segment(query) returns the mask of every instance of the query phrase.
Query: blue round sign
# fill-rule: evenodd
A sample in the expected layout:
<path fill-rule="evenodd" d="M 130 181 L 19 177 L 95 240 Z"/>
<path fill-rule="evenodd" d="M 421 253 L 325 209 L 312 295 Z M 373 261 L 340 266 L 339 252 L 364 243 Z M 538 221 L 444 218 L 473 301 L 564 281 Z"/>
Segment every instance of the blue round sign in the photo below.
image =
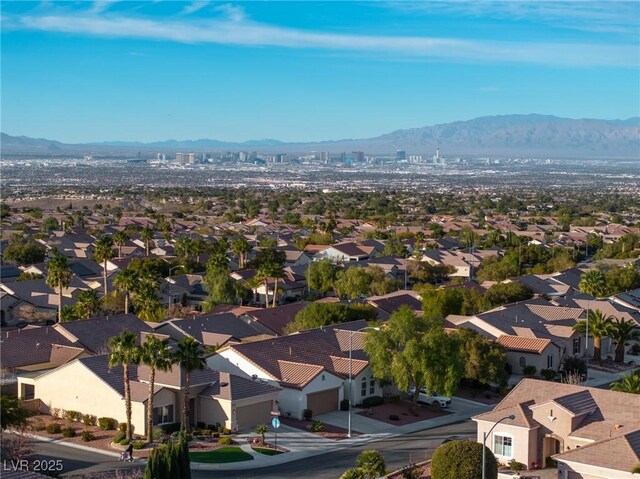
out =
<path fill-rule="evenodd" d="M 273 419 L 272 417 L 271 425 L 276 429 L 280 427 L 280 421 L 278 417 L 274 417 Z"/>

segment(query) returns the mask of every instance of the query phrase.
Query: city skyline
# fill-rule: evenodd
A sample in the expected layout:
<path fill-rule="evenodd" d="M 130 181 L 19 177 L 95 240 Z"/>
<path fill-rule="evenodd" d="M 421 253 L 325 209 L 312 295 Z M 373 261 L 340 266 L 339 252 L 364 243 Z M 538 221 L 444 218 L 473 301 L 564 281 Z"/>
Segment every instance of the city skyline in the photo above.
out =
<path fill-rule="evenodd" d="M 2 27 L 2 131 L 12 135 L 53 138 L 64 142 L 123 141 L 211 138 L 232 142 L 271 137 L 283 141 L 314 141 L 343 138 L 367 138 L 392 131 L 490 115 L 536 113 L 579 118 L 623 119 L 640 115 L 640 47 L 639 4 L 635 2 L 435 2 L 425 3 L 209 2 L 110 2 L 82 3 L 34 2 L 3 2 Z"/>

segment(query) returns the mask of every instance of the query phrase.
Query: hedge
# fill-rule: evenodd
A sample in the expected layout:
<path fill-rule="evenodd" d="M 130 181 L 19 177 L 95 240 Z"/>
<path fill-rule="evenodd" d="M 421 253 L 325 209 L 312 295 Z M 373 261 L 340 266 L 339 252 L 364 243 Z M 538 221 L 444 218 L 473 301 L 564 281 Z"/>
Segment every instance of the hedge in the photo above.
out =
<path fill-rule="evenodd" d="M 462 441 L 451 441 L 441 445 L 435 450 L 432 457 L 431 470 L 431 475 L 432 479 L 482 479 L 482 453 L 483 445 L 477 442 L 464 440 Z M 495 457 L 489 448 L 486 448 L 486 479 L 496 479 L 498 472 L 498 465 Z"/>

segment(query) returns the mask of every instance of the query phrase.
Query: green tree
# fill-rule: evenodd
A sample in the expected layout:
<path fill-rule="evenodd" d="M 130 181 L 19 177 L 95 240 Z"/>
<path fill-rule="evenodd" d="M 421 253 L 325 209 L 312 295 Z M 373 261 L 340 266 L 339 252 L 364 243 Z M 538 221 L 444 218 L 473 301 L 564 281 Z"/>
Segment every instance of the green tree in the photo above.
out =
<path fill-rule="evenodd" d="M 284 330 L 288 335 L 294 332 L 353 321 L 360 320 L 360 319 L 370 321 L 377 319 L 377 313 L 374 307 L 367 305 L 347 305 L 340 303 L 316 303 L 310 304 L 296 314 L 294 321 L 285 326 Z"/>
<path fill-rule="evenodd" d="M 477 381 L 484 384 L 496 383 L 501 385 L 506 384 L 508 377 L 506 366 L 507 362 L 505 350 L 495 342 L 488 339 L 469 329 L 461 328 L 452 333 L 458 336 L 460 343 L 460 352 L 462 355 L 465 366 L 464 373 L 465 378 Z"/>
<path fill-rule="evenodd" d="M 117 291 L 125 293 L 125 314 L 129 314 L 129 306 L 131 293 L 136 287 L 139 281 L 139 277 L 133 269 L 127 268 L 123 270 L 119 270 L 114 277 L 113 284 Z"/>
<path fill-rule="evenodd" d="M 436 448 L 433 454 L 431 464 L 431 475 L 432 479 L 482 479 L 483 451 L 483 447 L 485 450 L 485 466 L 487 479 L 496 479 L 498 475 L 498 463 L 492 451 L 487 447 L 480 443 L 474 441 L 460 440 L 445 443 Z"/>
<path fill-rule="evenodd" d="M 133 302 L 135 306 L 135 311 L 137 316 L 144 321 L 155 322 L 160 320 L 163 315 L 163 309 L 156 292 L 158 288 L 152 276 L 143 277 L 140 280 L 133 293 Z"/>
<path fill-rule="evenodd" d="M 113 235 L 113 239 L 114 243 L 117 245 L 118 251 L 118 258 L 122 258 L 122 248 L 130 238 L 126 231 L 118 231 Z"/>
<path fill-rule="evenodd" d="M 246 238 L 243 236 L 233 240 L 231 244 L 231 250 L 238 256 L 239 262 L 239 269 L 244 269 L 247 262 L 247 255 L 252 249 Z"/>
<path fill-rule="evenodd" d="M 440 322 L 416 316 L 408 306 L 403 306 L 392 314 L 385 327 L 379 331 L 372 331 L 365 337 L 365 350 L 369 357 L 373 374 L 377 379 L 392 380 L 399 390 L 407 392 L 413 387 L 414 391 L 412 401 L 414 408 L 417 403 L 419 391 L 423 386 L 433 393 L 453 395 L 464 372 L 464 366 L 459 349 L 459 342 L 455 336 L 446 334 Z"/>
<path fill-rule="evenodd" d="M 607 293 L 607 285 L 604 273 L 598 269 L 595 269 L 585 272 L 581 279 L 578 286 L 580 291 L 595 297 L 604 297 Z"/>
<path fill-rule="evenodd" d="M 406 256 L 407 252 L 406 248 L 398 236 L 394 236 L 385 241 L 383 250 L 382 254 L 386 256 L 395 256 L 402 257 Z"/>
<path fill-rule="evenodd" d="M 0 396 L 0 431 L 11 428 L 21 428 L 27 425 L 28 410 L 24 408 L 20 399 L 15 396 L 2 393 Z"/>
<path fill-rule="evenodd" d="M 340 479 L 366 479 L 365 473 L 361 470 L 357 468 L 353 468 L 346 470 L 340 477 Z"/>
<path fill-rule="evenodd" d="M 461 289 L 457 288 L 437 289 L 429 285 L 422 285 L 418 290 L 422 298 L 424 315 L 428 319 L 442 319 L 451 314 L 461 314 L 465 299 L 464 294 Z"/>
<path fill-rule="evenodd" d="M 137 365 L 140 361 L 140 350 L 137 344 L 137 338 L 135 333 L 125 330 L 118 336 L 112 337 L 109 342 L 110 349 L 109 362 L 109 367 L 123 366 L 124 396 L 127 426 L 126 435 L 127 440 L 131 441 L 132 437 L 131 414 L 132 416 L 131 403 L 130 372 L 130 365 Z"/>
<path fill-rule="evenodd" d="M 372 279 L 369 273 L 363 268 L 359 266 L 354 266 L 342 271 L 338 271 L 335 283 L 334 283 L 336 295 L 343 298 L 355 299 L 361 296 L 366 295 L 370 292 L 370 287 Z"/>
<path fill-rule="evenodd" d="M 533 297 L 533 294 L 531 290 L 523 284 L 517 281 L 506 283 L 499 283 L 492 286 L 485 292 L 485 297 L 491 305 L 493 307 L 529 299 Z"/>
<path fill-rule="evenodd" d="M 76 300 L 75 307 L 81 317 L 87 319 L 96 316 L 101 311 L 102 303 L 101 299 L 95 290 L 83 290 L 79 292 Z"/>
<path fill-rule="evenodd" d="M 265 435 L 268 430 L 268 428 L 267 424 L 258 424 L 255 429 L 255 433 L 260 435 L 261 437 L 261 442 L 264 446 L 265 442 Z"/>
<path fill-rule="evenodd" d="M 603 337 L 610 336 L 613 332 L 612 316 L 607 316 L 599 310 L 590 310 L 588 313 L 588 320 L 580 320 L 573 326 L 573 330 L 578 332 L 582 335 L 587 335 L 593 339 L 593 361 L 601 361 L 601 341 Z"/>
<path fill-rule="evenodd" d="M 371 479 L 381 476 L 385 474 L 385 462 L 383 456 L 376 450 L 364 450 L 357 456 L 356 463 L 357 469 L 361 470 L 363 473 Z"/>
<path fill-rule="evenodd" d="M 188 444 L 185 438 L 181 437 L 179 441 L 170 441 L 163 445 L 153 449 L 149 455 L 146 466 L 144 476 L 145 479 L 175 479 L 173 478 L 187 479 L 191 478 L 190 462 Z"/>
<path fill-rule="evenodd" d="M 635 289 L 640 287 L 640 270 L 632 263 L 622 267 L 615 266 L 604 272 L 607 294 L 612 295 Z"/>
<path fill-rule="evenodd" d="M 328 259 L 323 259 L 321 260 L 312 262 L 309 266 L 306 273 L 307 283 L 310 288 L 319 292 L 325 295 L 332 290 L 336 279 L 337 267 L 331 263 Z"/>
<path fill-rule="evenodd" d="M 48 264 L 47 284 L 52 288 L 58 288 L 58 321 L 62 323 L 62 310 L 63 306 L 62 301 L 62 292 L 64 288 L 68 288 L 73 275 L 72 273 L 66 257 L 56 250 L 53 250 L 52 256 Z"/>
<path fill-rule="evenodd" d="M 276 307 L 278 279 L 283 277 L 282 268 L 286 260 L 286 256 L 284 252 L 273 248 L 266 248 L 258 251 L 252 263 L 253 267 L 257 270 L 257 275 L 263 280 L 265 288 L 265 301 L 266 307 L 269 307 L 269 287 L 268 283 L 270 278 L 274 280 L 273 297 L 273 302 L 272 306 Z"/>
<path fill-rule="evenodd" d="M 149 256 L 150 252 L 150 243 L 153 239 L 154 235 L 154 230 L 148 226 L 147 226 L 142 230 L 141 234 L 141 238 L 145 243 L 145 248 L 146 256 Z"/>
<path fill-rule="evenodd" d="M 114 257 L 113 246 L 113 238 L 107 235 L 103 235 L 95 241 L 94 258 L 98 263 L 102 263 L 103 269 L 104 295 L 108 295 L 107 276 L 107 262 Z"/>
<path fill-rule="evenodd" d="M 611 316 L 611 327 L 609 333 L 609 335 L 616 344 L 615 351 L 615 362 L 624 363 L 625 347 L 625 342 L 640 338 L 640 333 L 635 329 L 636 325 L 634 321 L 627 321 Z"/>
<path fill-rule="evenodd" d="M 215 255 L 210 257 L 206 267 L 206 272 L 203 279 L 203 283 L 208 294 L 208 296 L 202 308 L 206 311 L 211 311 L 217 304 L 232 303 L 235 297 L 235 294 L 233 286 L 234 282 L 230 277 L 227 265 L 226 256 L 219 255 Z"/>
<path fill-rule="evenodd" d="M 167 371 L 171 368 L 172 362 L 172 355 L 168 345 L 168 339 L 162 340 L 152 335 L 147 337 L 145 341 L 140 348 L 140 358 L 141 362 L 149 367 L 149 391 L 147 405 L 147 442 L 151 443 L 153 440 L 153 414 L 155 374 L 157 370 L 162 371 Z"/>
<path fill-rule="evenodd" d="M 204 361 L 203 357 L 204 351 L 201 345 L 192 336 L 186 336 L 177 343 L 177 350 L 175 351 L 174 360 L 182 370 L 185 378 L 184 401 L 182 424 L 188 434 L 191 430 L 190 415 L 190 382 L 191 372 L 195 370 L 204 368 Z"/>
<path fill-rule="evenodd" d="M 634 371 L 624 375 L 617 381 L 611 384 L 610 389 L 616 391 L 629 393 L 636 394 L 640 394 L 640 369 Z"/>
<path fill-rule="evenodd" d="M 14 236 L 9 242 L 9 243 L 2 253 L 3 259 L 8 262 L 19 265 L 28 265 L 44 261 L 46 249 L 32 240 Z"/>

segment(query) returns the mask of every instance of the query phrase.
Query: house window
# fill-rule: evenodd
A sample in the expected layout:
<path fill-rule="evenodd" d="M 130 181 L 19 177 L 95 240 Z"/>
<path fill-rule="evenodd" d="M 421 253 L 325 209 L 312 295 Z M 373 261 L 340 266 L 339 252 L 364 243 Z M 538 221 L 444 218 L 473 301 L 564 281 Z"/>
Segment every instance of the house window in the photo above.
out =
<path fill-rule="evenodd" d="M 362 378 L 361 389 L 361 397 L 363 397 L 367 396 L 367 381 L 366 377 L 364 377 Z"/>
<path fill-rule="evenodd" d="M 547 369 L 552 369 L 553 367 L 553 355 L 548 355 L 547 358 Z"/>
<path fill-rule="evenodd" d="M 512 457 L 512 437 L 496 434 L 494 434 L 494 454 L 505 457 Z"/>
<path fill-rule="evenodd" d="M 523 357 L 520 357 L 519 363 L 522 368 L 526 367 L 526 359 L 523 355 Z"/>
<path fill-rule="evenodd" d="M 370 395 L 374 395 L 375 393 L 375 379 L 373 378 L 370 379 L 369 388 L 369 393 Z"/>
<path fill-rule="evenodd" d="M 581 343 L 580 338 L 577 338 L 573 339 L 573 354 L 575 355 L 580 353 L 581 349 Z"/>
<path fill-rule="evenodd" d="M 169 406 L 154 407 L 153 412 L 153 420 L 154 424 L 161 424 L 170 423 L 174 422 L 174 405 L 167 405 Z"/>

